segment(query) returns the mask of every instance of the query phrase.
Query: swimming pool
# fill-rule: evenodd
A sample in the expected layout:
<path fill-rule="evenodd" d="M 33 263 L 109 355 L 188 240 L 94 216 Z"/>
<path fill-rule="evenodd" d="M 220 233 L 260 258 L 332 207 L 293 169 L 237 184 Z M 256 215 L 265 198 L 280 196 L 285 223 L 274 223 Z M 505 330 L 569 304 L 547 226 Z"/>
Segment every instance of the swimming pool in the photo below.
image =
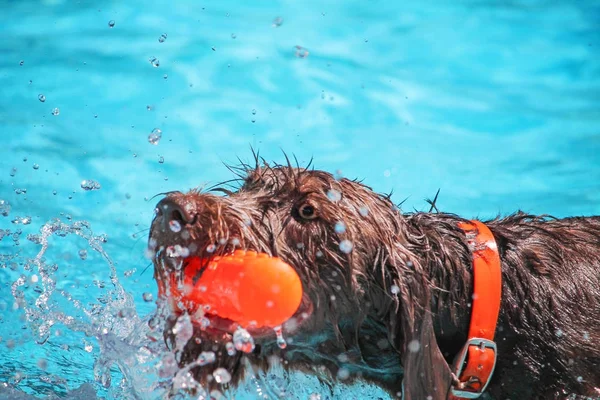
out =
<path fill-rule="evenodd" d="M 0 216 L 0 384 L 0 397 L 64 395 L 73 390 L 71 397 L 154 398 L 157 380 L 138 373 L 153 362 L 134 351 L 145 333 L 136 331 L 136 322 L 153 312 L 156 290 L 144 251 L 156 194 L 227 180 L 231 174 L 221 163 L 251 158 L 251 145 L 267 159 L 283 160 L 282 150 L 294 154 L 302 164 L 314 157 L 315 167 L 362 179 L 379 192 L 395 191 L 393 197 L 406 210 L 429 208 L 425 200 L 440 190 L 438 208 L 470 217 L 491 217 L 519 210 L 560 216 L 600 214 L 600 29 L 600 5 L 593 1 L 444 1 L 420 2 L 352 1 L 315 1 L 123 2 L 15 1 L 1 0 L 0 121 L 4 135 L 0 164 L 0 207 L 8 216 Z M 256 398 L 258 389 L 268 394 L 273 379 L 294 398 L 307 398 L 312 393 L 322 393 L 322 398 L 387 398 L 382 392 L 368 386 L 339 387 L 330 395 L 311 377 L 296 375 L 250 381 L 240 398 Z M 100 356 L 113 359 L 122 354 L 126 380 L 116 366 L 93 364 Z M 92 330 L 114 329 L 113 340 L 99 343 Z M 45 259 L 36 259 L 44 233 L 50 235 Z M 127 315 L 115 321 L 110 315 L 124 309 Z M 161 140 L 148 140 L 156 128 L 161 131 Z M 101 385 L 112 374 L 111 386 Z"/>

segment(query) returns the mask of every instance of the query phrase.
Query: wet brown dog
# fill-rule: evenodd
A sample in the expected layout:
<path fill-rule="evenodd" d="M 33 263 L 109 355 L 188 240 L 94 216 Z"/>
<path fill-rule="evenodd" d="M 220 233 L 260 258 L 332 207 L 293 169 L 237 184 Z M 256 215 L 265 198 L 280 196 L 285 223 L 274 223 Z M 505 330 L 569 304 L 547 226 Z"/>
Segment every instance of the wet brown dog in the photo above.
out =
<path fill-rule="evenodd" d="M 185 264 L 183 256 L 168 251 L 177 245 L 196 257 L 225 254 L 241 247 L 279 256 L 298 271 L 306 294 L 295 318 L 283 328 L 289 346 L 279 349 L 273 331 L 255 331 L 256 347 L 253 353 L 229 356 L 224 348 L 236 326 L 229 321 L 211 317 L 209 328 L 194 327 L 194 336 L 179 354 L 182 366 L 196 360 L 202 351 L 216 351 L 216 362 L 191 370 L 197 380 L 209 386 L 217 385 L 209 379 L 215 368 L 224 367 L 232 374 L 232 386 L 242 378 L 248 361 L 254 368 L 268 369 L 272 362 L 281 362 L 286 368 L 313 373 L 329 381 L 362 379 L 374 383 L 398 397 L 404 383 L 406 400 L 446 399 L 452 383 L 450 364 L 467 339 L 472 291 L 472 254 L 463 231 L 456 225 L 464 219 L 444 213 L 403 213 L 387 198 L 356 181 L 339 179 L 324 171 L 258 163 L 240 168 L 242 186 L 233 192 L 220 187 L 225 197 L 197 191 L 170 193 L 158 204 L 150 235 L 150 245 L 155 251 L 155 278 L 164 285 L 166 275 Z M 600 384 L 600 217 L 556 219 L 519 214 L 486 222 L 497 242 L 502 266 L 502 303 L 496 336 L 499 361 L 486 395 L 494 399 L 559 399 L 598 395 Z M 173 340 L 171 329 L 175 320 L 172 316 L 164 333 L 170 344 Z M 173 222 L 183 227 L 179 230 L 168 229 Z"/>

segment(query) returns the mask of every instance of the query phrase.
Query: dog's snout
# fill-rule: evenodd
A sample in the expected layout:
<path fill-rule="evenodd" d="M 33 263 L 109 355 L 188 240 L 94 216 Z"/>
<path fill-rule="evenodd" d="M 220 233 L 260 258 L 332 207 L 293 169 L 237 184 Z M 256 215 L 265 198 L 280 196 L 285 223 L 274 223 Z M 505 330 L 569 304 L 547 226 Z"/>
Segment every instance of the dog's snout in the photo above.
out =
<path fill-rule="evenodd" d="M 184 225 L 191 223 L 192 219 L 182 206 L 172 199 L 168 198 L 165 198 L 156 205 L 156 218 L 161 220 L 161 225 L 163 230 L 171 230 L 179 228 Z"/>

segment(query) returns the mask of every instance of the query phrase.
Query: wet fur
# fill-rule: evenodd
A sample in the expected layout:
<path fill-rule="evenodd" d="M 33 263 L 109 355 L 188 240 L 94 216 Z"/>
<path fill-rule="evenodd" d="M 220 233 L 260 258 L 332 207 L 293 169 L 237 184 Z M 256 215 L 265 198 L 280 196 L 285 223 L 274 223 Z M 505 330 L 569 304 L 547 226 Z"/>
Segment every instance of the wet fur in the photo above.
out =
<path fill-rule="evenodd" d="M 216 351 L 216 363 L 192 370 L 196 379 L 211 387 L 218 386 L 208 378 L 216 367 L 226 367 L 232 375 L 234 386 L 243 378 L 246 363 L 263 370 L 280 362 L 285 368 L 313 373 L 328 382 L 360 379 L 375 383 L 397 397 L 404 379 L 406 400 L 446 399 L 451 383 L 449 365 L 466 340 L 472 292 L 472 254 L 463 231 L 458 228 L 459 216 L 441 213 L 403 213 L 387 198 L 356 181 L 336 178 L 327 172 L 279 165 L 270 166 L 258 161 L 235 170 L 243 184 L 237 189 L 218 188 L 225 196 L 198 191 L 169 193 L 166 198 L 181 208 L 185 236 L 160 229 L 161 215 L 154 220 L 150 236 L 151 246 L 157 251 L 174 244 L 191 247 L 193 253 L 204 256 L 207 245 L 214 244 L 218 255 L 238 248 L 257 250 L 281 257 L 298 271 L 306 294 L 301 311 L 311 310 L 310 317 L 297 326 L 284 326 L 288 346 L 283 351 L 276 346 L 274 334 L 258 339 L 254 354 L 228 356 L 223 344 L 231 338 L 225 335 L 208 335 L 195 326 L 193 337 L 178 356 L 182 366 L 196 359 L 202 351 Z M 503 281 L 501 312 L 496 337 L 499 357 L 497 368 L 487 392 L 493 399 L 566 399 L 564 392 L 595 397 L 600 386 L 600 217 L 555 219 L 520 213 L 486 222 L 495 236 L 501 256 Z M 299 207 L 307 202 L 317 209 L 318 219 L 306 221 L 298 214 Z M 159 261 L 164 253 L 159 251 L 155 263 L 155 278 L 164 283 L 165 265 Z M 176 317 L 171 317 L 164 332 L 169 343 L 173 343 L 172 327 Z M 341 240 L 349 240 L 354 246 L 348 255 L 339 250 Z M 345 224 L 345 232 L 337 233 L 334 226 L 339 220 Z M 420 346 L 418 352 L 409 351 L 409 343 L 416 340 Z"/>

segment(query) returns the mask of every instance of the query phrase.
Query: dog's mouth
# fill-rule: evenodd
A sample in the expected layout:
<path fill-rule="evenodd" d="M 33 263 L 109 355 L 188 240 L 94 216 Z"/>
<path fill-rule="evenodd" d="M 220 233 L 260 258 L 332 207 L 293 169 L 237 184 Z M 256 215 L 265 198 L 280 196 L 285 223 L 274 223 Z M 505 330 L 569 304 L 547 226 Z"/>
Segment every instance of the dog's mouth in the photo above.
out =
<path fill-rule="evenodd" d="M 313 310 L 312 303 L 307 295 L 303 294 L 301 303 L 294 315 L 279 327 L 275 328 L 250 324 L 243 326 L 238 322 L 215 313 L 209 306 L 184 299 L 179 293 L 182 286 L 189 282 L 190 264 L 193 262 L 200 263 L 200 267 L 193 268 L 191 280 L 194 284 L 200 279 L 203 270 L 217 257 L 232 255 L 235 251 L 240 249 L 234 245 L 228 245 L 216 246 L 212 244 L 204 246 L 185 244 L 162 244 L 156 248 L 153 261 L 155 269 L 155 275 L 159 288 L 159 302 L 164 302 L 172 314 L 179 316 L 186 313 L 190 315 L 192 323 L 212 339 L 223 341 L 230 341 L 237 330 L 241 328 L 246 330 L 256 339 L 272 336 L 279 328 L 288 335 L 295 333 L 311 315 Z M 234 239 L 228 242 L 240 243 Z M 255 251 L 250 248 L 245 251 Z"/>

